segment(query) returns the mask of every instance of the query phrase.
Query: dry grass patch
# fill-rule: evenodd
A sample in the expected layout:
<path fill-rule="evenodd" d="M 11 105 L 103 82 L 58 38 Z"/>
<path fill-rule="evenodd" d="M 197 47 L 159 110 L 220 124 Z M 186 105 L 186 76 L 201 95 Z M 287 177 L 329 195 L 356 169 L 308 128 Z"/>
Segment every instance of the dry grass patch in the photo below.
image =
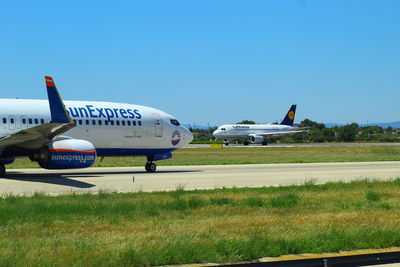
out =
<path fill-rule="evenodd" d="M 400 246 L 400 180 L 386 182 L 362 181 L 348 183 L 331 183 L 320 185 L 309 184 L 302 186 L 184 191 L 149 193 L 130 193 L 122 194 L 102 192 L 98 195 L 78 195 L 51 197 L 38 194 L 33 197 L 6 196 L 0 200 L 0 266 L 20 265 L 41 266 L 49 265 L 76 266 L 153 265 L 204 262 L 219 262 L 249 260 L 261 257 L 295 253 L 318 252 L 332 252 L 340 250 Z"/>

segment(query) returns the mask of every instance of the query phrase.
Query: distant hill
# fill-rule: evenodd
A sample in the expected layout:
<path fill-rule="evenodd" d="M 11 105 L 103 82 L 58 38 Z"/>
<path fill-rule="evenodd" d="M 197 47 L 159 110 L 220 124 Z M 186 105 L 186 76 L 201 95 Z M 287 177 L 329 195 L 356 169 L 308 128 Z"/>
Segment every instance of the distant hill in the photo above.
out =
<path fill-rule="evenodd" d="M 205 130 L 209 128 L 207 126 L 199 125 L 197 125 L 196 123 L 195 128 L 194 125 L 190 124 L 181 124 L 188 129 L 191 127 L 192 127 L 195 129 Z"/>
<path fill-rule="evenodd" d="M 360 124 L 358 125 L 362 127 L 369 126 L 379 126 L 383 128 L 386 128 L 390 126 L 394 128 L 400 128 L 400 121 L 394 121 L 396 122 L 391 122 L 383 123 L 373 122 L 366 124 Z M 342 126 L 346 124 L 330 123 L 325 123 L 325 126 L 329 128 L 331 127 L 338 126 Z"/>
<path fill-rule="evenodd" d="M 378 123 L 368 123 L 368 125 L 366 124 L 360 124 L 360 126 L 379 126 L 385 128 L 389 127 L 390 126 L 394 128 L 400 128 L 400 121 L 396 121 L 396 122 Z"/>

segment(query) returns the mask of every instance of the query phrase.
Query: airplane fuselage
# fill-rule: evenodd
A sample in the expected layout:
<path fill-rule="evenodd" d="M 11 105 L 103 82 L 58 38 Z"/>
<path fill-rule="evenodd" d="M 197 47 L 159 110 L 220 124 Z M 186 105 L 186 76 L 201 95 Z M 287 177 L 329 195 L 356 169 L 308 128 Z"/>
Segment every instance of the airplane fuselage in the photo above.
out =
<path fill-rule="evenodd" d="M 62 134 L 69 137 L 86 140 L 90 142 L 95 146 L 98 156 L 137 156 L 153 154 L 161 154 L 171 152 L 189 143 L 193 138 L 191 133 L 172 116 L 162 111 L 146 106 L 108 102 L 74 101 L 64 101 L 67 111 L 77 126 Z M 51 118 L 48 100 L 0 99 L 0 136 L 4 136 L 45 123 L 49 122 Z M 10 156 L 2 154 L 0 150 L 0 156 Z M 23 155 L 9 155 L 11 156 L 27 156 Z"/>
<path fill-rule="evenodd" d="M 293 130 L 297 129 L 297 127 L 287 126 L 288 125 L 270 124 L 229 124 L 220 126 L 213 134 L 217 140 L 231 140 L 246 139 L 252 135 L 257 135 L 265 133 L 270 133 L 271 137 L 270 138 L 274 137 L 274 132 L 280 133 L 285 131 L 289 132 Z"/>

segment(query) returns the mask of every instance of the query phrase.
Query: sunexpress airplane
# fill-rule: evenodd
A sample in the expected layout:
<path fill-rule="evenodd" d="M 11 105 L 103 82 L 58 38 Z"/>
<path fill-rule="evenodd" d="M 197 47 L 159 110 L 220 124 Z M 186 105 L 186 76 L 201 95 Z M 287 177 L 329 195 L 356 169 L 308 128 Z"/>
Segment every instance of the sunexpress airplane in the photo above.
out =
<path fill-rule="evenodd" d="M 146 106 L 105 102 L 67 101 L 63 102 L 51 77 L 45 76 L 48 96 L 48 101 L 44 100 L 0 99 L 0 177 L 5 175 L 5 165 L 13 163 L 16 157 L 28 157 L 33 161 L 38 162 L 41 167 L 47 169 L 62 169 L 85 168 L 93 165 L 96 157 L 117 156 L 147 156 L 146 172 L 155 172 L 156 168 L 154 161 L 167 159 L 172 157 L 172 152 L 184 146 L 192 141 L 193 135 L 172 116 L 162 111 Z"/>

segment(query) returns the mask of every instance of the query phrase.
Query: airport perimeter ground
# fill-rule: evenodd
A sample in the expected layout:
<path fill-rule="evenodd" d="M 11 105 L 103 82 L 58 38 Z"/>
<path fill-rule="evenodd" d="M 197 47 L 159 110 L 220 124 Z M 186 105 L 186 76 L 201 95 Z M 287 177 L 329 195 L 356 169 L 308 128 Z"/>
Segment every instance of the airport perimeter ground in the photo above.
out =
<path fill-rule="evenodd" d="M 400 143 L 389 144 L 363 143 L 354 144 L 344 143 L 334 143 L 332 144 L 292 144 L 288 145 L 250 146 L 232 146 L 220 148 L 211 148 L 206 145 L 191 145 L 187 148 L 182 149 L 173 153 L 173 158 L 165 161 L 158 161 L 156 165 L 163 166 L 205 165 L 259 164 L 284 163 L 303 163 L 326 162 L 359 162 L 382 161 L 396 161 L 400 160 Z M 107 157 L 102 162 L 98 160 L 94 167 L 121 167 L 144 166 L 147 160 L 143 157 L 134 158 L 130 157 L 121 158 L 119 157 Z M 6 166 L 9 168 L 38 168 L 38 164 L 30 162 L 28 159 L 21 159 L 12 165 Z"/>
<path fill-rule="evenodd" d="M 152 265 L 209 262 L 228 262 L 257 259 L 262 257 L 311 252 L 330 252 L 366 248 L 379 248 L 400 246 L 400 165 L 400 146 L 372 145 L 373 146 L 356 146 L 300 147 L 261 147 L 212 149 L 206 148 L 190 148 L 175 152 L 175 159 L 162 164 L 177 164 L 186 166 L 160 166 L 157 174 L 146 174 L 143 167 L 94 168 L 74 171 L 48 171 L 40 169 L 10 169 L 6 178 L 0 179 L 0 186 L 3 196 L 0 200 L 0 265 L 61 266 L 72 266 Z M 142 165 L 143 159 L 110 159 L 100 164 L 108 165 L 123 164 Z M 32 197 L 17 196 L 16 194 L 33 194 Z M 193 190 L 204 188 L 222 188 L 213 190 Z M 25 162 L 20 160 L 16 166 L 24 166 Z M 42 192 L 57 196 L 47 196 L 36 192 Z M 169 192 L 143 192 L 165 190 Z M 192 165 L 194 161 L 202 165 Z M 217 165 L 209 166 L 210 162 Z"/>

